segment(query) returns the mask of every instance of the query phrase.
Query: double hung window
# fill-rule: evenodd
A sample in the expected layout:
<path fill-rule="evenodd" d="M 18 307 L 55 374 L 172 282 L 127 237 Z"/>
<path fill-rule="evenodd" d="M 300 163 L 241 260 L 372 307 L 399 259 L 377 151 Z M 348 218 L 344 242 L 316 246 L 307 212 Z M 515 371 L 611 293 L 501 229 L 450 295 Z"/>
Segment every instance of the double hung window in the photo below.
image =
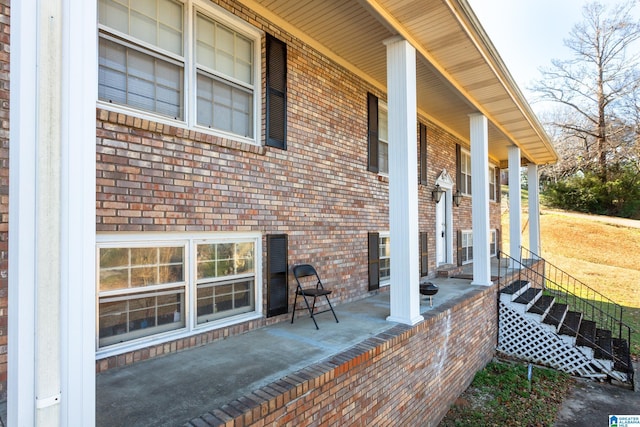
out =
<path fill-rule="evenodd" d="M 490 231 L 490 256 L 496 256 L 498 247 L 497 244 L 497 230 L 494 229 Z"/>
<path fill-rule="evenodd" d="M 391 270 L 390 259 L 391 255 L 390 238 L 388 234 L 380 234 L 379 247 L 380 270 L 379 279 L 381 284 L 389 284 L 390 280 L 390 268 Z"/>
<path fill-rule="evenodd" d="M 473 236 L 472 231 L 462 231 L 461 235 L 462 239 L 462 243 L 461 245 L 462 249 L 461 254 L 462 258 L 461 262 L 464 264 L 469 263 L 473 261 Z"/>
<path fill-rule="evenodd" d="M 497 184 L 496 171 L 496 167 L 491 165 L 489 167 L 489 197 L 491 201 L 497 201 L 497 194 L 499 190 Z"/>
<path fill-rule="evenodd" d="M 133 237 L 126 241 L 117 240 L 117 236 L 99 236 L 97 252 L 98 290 L 98 349 L 104 349 L 145 338 L 149 340 L 158 340 L 158 334 L 190 334 L 193 330 L 220 324 L 244 320 L 249 316 L 259 315 L 259 306 L 256 302 L 260 296 L 258 270 L 255 259 L 259 259 L 259 235 L 228 235 L 217 238 L 204 235 L 188 236 L 183 235 L 167 236 L 165 240 Z"/>
<path fill-rule="evenodd" d="M 460 177 L 461 179 L 459 183 L 461 193 L 468 195 L 472 195 L 471 180 L 471 157 L 469 152 L 465 150 L 461 150 L 460 155 Z"/>
<path fill-rule="evenodd" d="M 388 130 L 388 111 L 386 103 L 380 101 L 378 111 L 378 152 L 379 172 L 383 174 L 389 174 L 389 153 Z"/>
<path fill-rule="evenodd" d="M 122 109 L 128 113 L 159 120 L 177 121 L 185 126 L 205 129 L 228 136 L 256 142 L 256 123 L 259 95 L 259 59 L 255 58 L 259 50 L 259 36 L 256 31 L 235 22 L 230 24 L 224 13 L 207 4 L 198 0 L 99 0 L 98 26 L 99 30 L 99 67 L 98 94 L 102 107 Z"/>

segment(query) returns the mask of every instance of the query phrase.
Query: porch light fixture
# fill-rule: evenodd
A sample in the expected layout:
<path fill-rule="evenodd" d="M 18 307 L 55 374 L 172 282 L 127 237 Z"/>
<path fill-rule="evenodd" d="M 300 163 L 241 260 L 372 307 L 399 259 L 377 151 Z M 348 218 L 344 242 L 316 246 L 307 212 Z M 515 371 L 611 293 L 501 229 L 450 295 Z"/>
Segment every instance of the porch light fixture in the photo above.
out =
<path fill-rule="evenodd" d="M 438 183 L 435 187 L 432 191 L 432 200 L 433 200 L 437 203 L 439 203 L 442 197 L 442 196 L 445 192 L 445 190 L 441 189 Z"/>
<path fill-rule="evenodd" d="M 457 208 L 458 207 L 459 207 L 463 196 L 462 195 L 460 191 L 461 190 L 457 190 L 455 194 L 453 196 L 453 200 Z"/>

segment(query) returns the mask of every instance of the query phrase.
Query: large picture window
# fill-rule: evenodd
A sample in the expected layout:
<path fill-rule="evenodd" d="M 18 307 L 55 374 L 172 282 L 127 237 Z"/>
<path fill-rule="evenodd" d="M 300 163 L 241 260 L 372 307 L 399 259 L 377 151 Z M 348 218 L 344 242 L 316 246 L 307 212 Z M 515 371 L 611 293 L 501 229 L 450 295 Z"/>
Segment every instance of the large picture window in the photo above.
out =
<path fill-rule="evenodd" d="M 207 325 L 214 327 L 221 322 L 243 321 L 248 316 L 259 316 L 259 295 L 256 259 L 259 259 L 259 235 L 253 233 L 249 235 L 224 235 L 217 238 L 201 235 L 192 236 L 172 235 L 162 240 L 135 236 L 126 241 L 118 241 L 116 235 L 98 236 L 97 260 L 98 314 L 98 349 L 118 348 L 125 344 L 151 340 L 159 340 L 159 334 L 187 335 Z"/>
<path fill-rule="evenodd" d="M 255 142 L 259 92 L 256 81 L 260 71 L 256 56 L 259 52 L 259 34 L 247 25 L 229 21 L 222 12 L 205 2 L 197 0 L 99 0 L 98 17 L 99 39 L 99 66 L 98 93 L 101 104 L 107 108 L 126 108 L 128 113 L 148 113 L 156 118 L 178 121 L 189 127 L 198 127 Z M 194 50 L 185 48 L 194 45 Z"/>

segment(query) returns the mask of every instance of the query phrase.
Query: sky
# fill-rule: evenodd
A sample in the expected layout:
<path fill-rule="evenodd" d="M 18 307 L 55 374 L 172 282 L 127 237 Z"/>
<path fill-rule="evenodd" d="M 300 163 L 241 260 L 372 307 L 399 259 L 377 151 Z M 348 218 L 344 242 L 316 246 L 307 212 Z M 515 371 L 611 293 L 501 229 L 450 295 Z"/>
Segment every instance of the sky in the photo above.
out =
<path fill-rule="evenodd" d="M 584 0 L 468 0 L 477 17 L 521 90 L 530 103 L 533 97 L 531 92 L 527 90 L 535 79 L 540 79 L 539 67 L 549 67 L 553 58 L 568 59 L 572 56 L 562 41 L 567 38 L 573 26 L 583 20 L 582 7 L 590 1 Z M 539 110 L 533 104 L 534 111 Z"/>

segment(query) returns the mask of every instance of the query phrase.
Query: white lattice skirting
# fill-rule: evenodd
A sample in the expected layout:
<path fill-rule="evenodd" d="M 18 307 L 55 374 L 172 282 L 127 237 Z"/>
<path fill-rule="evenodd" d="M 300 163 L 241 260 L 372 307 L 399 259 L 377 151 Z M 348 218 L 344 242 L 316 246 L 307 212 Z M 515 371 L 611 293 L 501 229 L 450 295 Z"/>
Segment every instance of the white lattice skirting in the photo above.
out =
<path fill-rule="evenodd" d="M 582 353 L 580 349 L 566 342 L 558 335 L 545 326 L 512 309 L 501 301 L 499 307 L 499 326 L 498 351 L 508 355 L 543 365 L 577 376 L 589 378 L 602 378 L 607 376 L 604 372 L 624 382 L 626 378 L 620 378 L 620 373 L 608 369 L 597 360 Z"/>

